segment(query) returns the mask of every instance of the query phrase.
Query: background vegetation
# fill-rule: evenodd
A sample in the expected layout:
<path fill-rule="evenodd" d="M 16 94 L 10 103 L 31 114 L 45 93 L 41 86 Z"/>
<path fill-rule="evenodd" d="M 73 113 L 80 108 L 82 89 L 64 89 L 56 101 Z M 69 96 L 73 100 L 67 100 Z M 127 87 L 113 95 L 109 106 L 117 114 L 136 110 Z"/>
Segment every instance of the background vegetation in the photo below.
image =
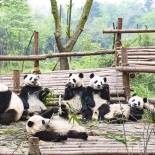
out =
<path fill-rule="evenodd" d="M 46 53 L 57 52 L 54 36 L 54 24 L 53 20 L 52 15 L 45 15 L 38 11 L 32 11 L 26 0 L 1 0 L 0 5 L 0 54 L 15 55 L 27 55 L 32 54 L 33 41 L 28 49 L 28 44 L 34 30 L 39 31 L 40 36 L 39 41 L 40 53 L 42 54 Z M 113 28 L 113 22 L 115 26 L 116 24 L 118 16 L 124 19 L 123 24 L 124 22 L 123 28 L 155 28 L 155 5 L 153 0 L 136 1 L 134 0 L 125 0 L 121 3 L 117 4 L 109 2 L 105 0 L 105 4 L 101 4 L 95 0 L 90 14 L 90 15 L 85 28 L 76 45 L 75 46 L 73 51 L 90 51 L 104 49 L 111 49 L 113 45 L 113 35 L 102 34 L 102 29 Z M 113 60 L 113 56 L 109 55 L 104 56 L 93 56 L 77 58 L 70 58 L 70 69 L 91 68 L 108 67 L 112 65 Z M 131 81 L 135 90 L 139 95 L 150 96 L 155 96 L 155 78 L 154 74 L 138 74 L 135 79 Z M 146 34 L 144 35 L 137 34 L 133 35 L 123 35 L 123 45 L 127 47 L 138 46 L 150 46 L 155 45 L 155 34 Z M 20 69 L 24 72 L 32 72 L 33 63 L 29 62 L 6 62 L 8 63 L 0 62 L 0 73 L 10 73 L 14 69 Z M 41 62 L 41 71 L 45 72 L 53 70 L 54 67 L 58 60 L 57 59 L 53 59 L 45 62 Z M 74 25 L 76 25 L 81 13 L 82 9 L 77 7 L 73 4 L 72 21 L 71 29 L 74 29 Z M 62 8 L 62 15 L 61 21 L 63 26 L 63 32 L 66 32 L 66 23 L 67 5 Z M 67 41 L 65 34 L 63 37 L 63 42 Z M 57 65 L 56 69 L 59 69 L 59 66 Z"/>

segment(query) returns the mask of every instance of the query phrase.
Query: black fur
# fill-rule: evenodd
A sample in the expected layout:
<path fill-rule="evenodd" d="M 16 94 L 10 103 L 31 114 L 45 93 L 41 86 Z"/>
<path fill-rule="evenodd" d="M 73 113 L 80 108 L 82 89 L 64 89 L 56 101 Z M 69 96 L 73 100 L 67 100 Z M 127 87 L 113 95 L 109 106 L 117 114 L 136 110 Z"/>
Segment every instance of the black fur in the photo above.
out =
<path fill-rule="evenodd" d="M 2 92 L 0 92 L 0 114 L 5 112 L 5 111 L 9 106 L 11 99 L 12 93 L 9 89 L 8 91 Z"/>
<path fill-rule="evenodd" d="M 134 121 L 138 121 L 136 120 L 142 119 L 142 114 L 143 116 L 144 110 L 142 109 L 140 109 L 136 107 L 131 107 L 130 116 L 129 115 L 129 120 Z"/>
<path fill-rule="evenodd" d="M 61 117 L 65 119 L 69 119 L 69 110 L 66 106 L 65 104 L 61 104 L 61 114 L 59 114 L 60 116 Z"/>
<path fill-rule="evenodd" d="M 88 136 L 86 132 L 78 132 L 74 130 L 70 130 L 67 135 L 69 139 L 70 138 L 74 138 L 77 139 L 75 138 L 80 139 L 87 140 Z"/>
<path fill-rule="evenodd" d="M 59 108 L 57 107 L 52 107 L 51 109 L 47 110 L 41 114 L 42 117 L 50 119 L 54 113 L 58 113 Z"/>
<path fill-rule="evenodd" d="M 110 108 L 108 104 L 102 104 L 104 105 L 100 106 L 98 110 L 99 110 L 98 120 L 104 120 L 104 116 L 108 113 L 110 112 Z"/>
<path fill-rule="evenodd" d="M 83 73 L 79 73 L 79 77 L 82 78 L 84 77 Z"/>
<path fill-rule="evenodd" d="M 38 132 L 32 136 L 37 137 L 40 139 L 38 140 L 49 141 L 58 142 L 62 141 L 67 140 L 67 135 L 62 135 L 58 133 L 54 132 L 46 131 L 42 131 Z"/>
<path fill-rule="evenodd" d="M 19 95 L 19 96 L 22 100 L 24 105 L 24 109 L 28 109 L 29 107 L 28 98 L 28 94 L 32 95 L 33 93 L 37 94 L 35 95 L 38 96 L 38 100 L 39 98 L 42 102 L 43 100 L 48 93 L 49 93 L 49 89 L 46 88 L 44 89 L 43 90 L 41 86 L 24 86 L 21 90 L 20 94 Z"/>
<path fill-rule="evenodd" d="M 99 95 L 103 100 L 107 100 L 108 103 L 110 100 L 110 96 L 109 85 L 107 84 L 103 84 L 103 86 L 101 90 L 96 90 L 91 87 L 90 86 L 86 87 L 84 95 L 84 102 L 82 110 L 82 118 L 87 120 L 91 120 L 92 119 L 93 111 L 92 113 L 92 108 L 96 107 L 95 106 L 95 103 L 93 95 L 95 92 L 95 94 L 99 94 Z M 101 105 L 99 112 L 99 116 L 98 118 L 99 120 L 104 119 L 104 115 L 102 116 L 100 115 L 106 113 L 108 110 L 108 105 L 104 104 L 103 104 L 103 108 L 104 106 L 106 107 L 104 112 L 104 110 L 103 109 Z"/>
<path fill-rule="evenodd" d="M 85 91 L 86 91 L 84 87 L 83 86 L 76 88 L 66 87 L 65 90 L 63 98 L 63 100 L 67 101 L 65 100 L 70 100 L 71 99 L 77 95 L 79 95 L 80 96 L 82 105 L 83 105 L 85 98 Z"/>
<path fill-rule="evenodd" d="M 15 120 L 17 113 L 14 109 L 11 109 L 5 112 L 0 114 L 0 124 L 4 125 L 8 125 L 13 122 L 15 122 Z"/>

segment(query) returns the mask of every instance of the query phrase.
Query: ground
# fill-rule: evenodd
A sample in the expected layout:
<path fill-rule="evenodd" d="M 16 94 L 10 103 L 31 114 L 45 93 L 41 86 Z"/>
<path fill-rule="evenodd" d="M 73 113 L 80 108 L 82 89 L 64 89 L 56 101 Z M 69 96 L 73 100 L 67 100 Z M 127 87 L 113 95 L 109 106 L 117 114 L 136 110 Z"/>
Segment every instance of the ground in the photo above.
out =
<path fill-rule="evenodd" d="M 70 139 L 65 142 L 61 143 L 47 142 L 40 141 L 40 146 L 41 152 L 46 153 L 52 152 L 52 154 L 88 154 L 99 153 L 106 154 L 107 152 L 114 153 L 128 152 L 133 153 L 133 152 L 142 153 L 149 152 L 155 154 L 155 129 L 153 125 L 144 121 L 136 122 L 138 123 L 132 122 L 128 122 L 124 124 L 111 124 L 100 122 L 93 122 L 88 123 L 85 125 L 88 131 L 89 135 L 88 141 Z M 17 122 L 19 123 L 14 123 L 9 126 L 0 126 L 0 154 L 4 154 L 8 153 L 12 154 L 15 153 L 26 154 L 28 150 L 28 136 L 25 129 L 25 122 Z"/>

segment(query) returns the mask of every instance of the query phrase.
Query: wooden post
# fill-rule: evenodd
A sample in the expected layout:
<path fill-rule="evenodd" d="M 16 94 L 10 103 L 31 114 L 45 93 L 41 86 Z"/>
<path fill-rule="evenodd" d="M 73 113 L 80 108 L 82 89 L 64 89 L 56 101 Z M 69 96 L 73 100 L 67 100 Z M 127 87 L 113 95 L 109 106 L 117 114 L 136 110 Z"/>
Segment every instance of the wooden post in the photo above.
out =
<path fill-rule="evenodd" d="M 129 77 L 129 73 L 127 72 L 123 72 L 123 81 L 124 91 L 126 100 L 127 102 L 130 96 L 130 90 Z M 124 48 L 122 48 L 121 51 L 122 65 L 123 66 L 128 66 L 128 59 L 127 50 Z"/>
<path fill-rule="evenodd" d="M 120 49 L 122 45 L 121 40 L 121 33 L 117 33 L 116 35 L 115 48 L 116 52 L 115 50 L 115 66 L 119 66 L 119 60 L 120 62 L 118 54 L 117 49 Z M 117 25 L 117 29 L 120 29 L 118 30 L 122 29 L 123 21 L 123 19 L 122 18 L 118 18 Z"/>
<path fill-rule="evenodd" d="M 29 148 L 28 155 L 41 155 L 41 153 L 39 147 L 39 138 L 37 137 L 30 137 L 29 140 Z"/>
<path fill-rule="evenodd" d="M 20 71 L 18 70 L 14 70 L 13 73 L 13 91 L 17 93 L 19 93 L 20 89 Z"/>
<path fill-rule="evenodd" d="M 39 32 L 34 31 L 34 54 L 37 55 L 39 54 Z M 39 60 L 35 60 L 34 65 L 34 69 L 33 73 L 40 74 L 41 73 L 39 67 Z"/>

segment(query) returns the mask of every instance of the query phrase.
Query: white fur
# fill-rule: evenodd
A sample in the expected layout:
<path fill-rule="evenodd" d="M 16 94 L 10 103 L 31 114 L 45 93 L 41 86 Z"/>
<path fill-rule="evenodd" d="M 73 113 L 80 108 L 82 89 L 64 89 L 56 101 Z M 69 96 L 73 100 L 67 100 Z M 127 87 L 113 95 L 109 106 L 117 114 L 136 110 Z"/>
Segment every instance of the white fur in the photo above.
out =
<path fill-rule="evenodd" d="M 28 74 L 26 78 L 24 78 L 24 86 L 28 85 L 35 86 L 41 86 L 41 83 L 39 81 L 39 76 L 35 74 Z"/>
<path fill-rule="evenodd" d="M 46 130 L 46 125 L 49 123 L 50 119 L 46 119 L 39 115 L 33 115 L 35 116 L 30 117 L 26 124 L 26 131 L 30 134 L 35 134 L 37 132 Z M 28 126 L 28 123 L 29 121 L 34 122 L 33 126 L 31 127 Z M 45 122 L 45 124 L 42 124 L 42 120 L 46 121 Z"/>
<path fill-rule="evenodd" d="M 71 122 L 73 121 L 69 122 L 69 121 L 62 118 L 58 116 L 54 116 L 50 119 L 46 119 L 39 115 L 35 115 L 31 117 L 30 117 L 26 124 L 26 128 L 27 132 L 31 134 L 35 134 L 36 132 L 45 130 L 58 132 L 58 133 L 62 134 L 66 134 L 67 132 L 71 130 L 75 130 L 79 132 L 84 132 L 85 130 L 85 128 L 81 126 L 76 122 Z M 34 125 L 31 127 L 30 128 L 27 124 L 29 120 L 30 121 L 34 122 Z M 42 124 L 42 120 L 46 121 L 45 122 L 45 124 Z"/>
<path fill-rule="evenodd" d="M 10 109 L 14 109 L 17 113 L 17 115 L 15 119 L 15 121 L 18 121 L 21 117 L 23 113 L 24 109 L 23 103 L 21 99 L 14 93 L 12 91 L 11 99 L 9 105 L 9 106 L 6 111 Z"/>
<path fill-rule="evenodd" d="M 132 107 L 136 107 L 142 109 L 143 109 L 144 105 L 144 103 L 143 98 L 142 98 L 138 96 L 134 96 L 129 99 L 128 104 Z M 137 104 L 140 103 L 140 105 Z"/>
<path fill-rule="evenodd" d="M 102 86 L 104 82 L 103 78 L 99 76 L 95 75 L 94 76 L 94 77 L 90 79 L 89 86 L 93 88 L 94 89 L 98 90 L 102 89 Z"/>
<path fill-rule="evenodd" d="M 82 107 L 81 100 L 79 95 L 75 95 L 72 99 L 68 100 L 63 100 L 63 103 L 70 106 L 68 107 L 74 110 L 72 111 L 79 112 L 80 111 Z"/>
<path fill-rule="evenodd" d="M 36 112 L 41 112 L 42 110 L 46 110 L 47 109 L 43 102 L 40 101 L 35 94 L 31 94 L 33 95 L 29 95 L 28 98 L 29 107 L 28 111 L 31 113 Z"/>
<path fill-rule="evenodd" d="M 96 94 L 94 93 L 93 95 L 95 103 L 95 107 L 93 109 L 92 107 L 93 113 L 93 114 L 92 118 L 97 120 L 98 118 L 99 113 L 98 109 L 101 105 L 106 104 L 107 104 L 107 100 L 102 99 L 99 95 L 100 94 Z"/>
<path fill-rule="evenodd" d="M 106 119 L 110 119 L 115 118 L 116 115 L 123 114 L 124 115 L 126 119 L 128 119 L 130 114 L 130 107 L 126 104 L 113 104 L 109 105 L 110 107 L 110 112 L 104 116 Z"/>
<path fill-rule="evenodd" d="M 74 86 L 75 87 L 79 87 L 84 86 L 83 82 L 83 78 L 81 78 L 80 79 L 79 74 L 73 74 L 69 77 L 68 82 L 71 82 Z M 76 83 L 72 80 L 75 79 L 76 81 Z"/>
<path fill-rule="evenodd" d="M 5 85 L 0 83 L 0 92 L 3 92 L 8 91 L 8 87 Z"/>

